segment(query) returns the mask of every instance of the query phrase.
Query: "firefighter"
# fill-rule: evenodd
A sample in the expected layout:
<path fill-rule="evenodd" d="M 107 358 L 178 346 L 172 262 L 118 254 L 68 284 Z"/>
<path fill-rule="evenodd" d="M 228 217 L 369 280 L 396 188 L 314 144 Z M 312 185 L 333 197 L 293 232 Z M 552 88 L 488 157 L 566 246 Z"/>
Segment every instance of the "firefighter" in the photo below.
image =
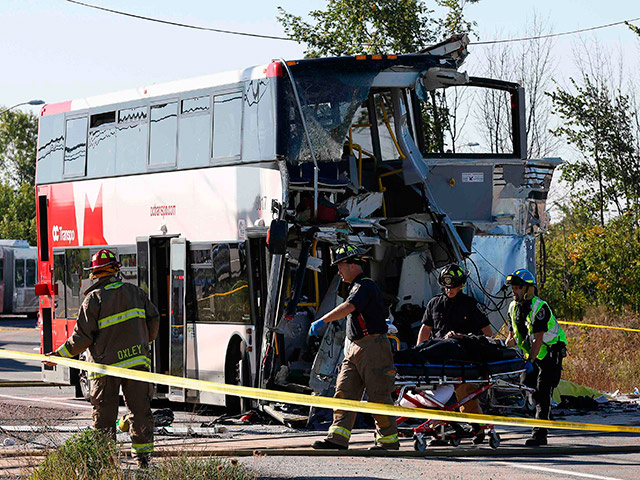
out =
<path fill-rule="evenodd" d="M 159 327 L 159 314 L 157 309 L 149 300 L 143 290 L 132 284 L 122 282 L 119 275 L 120 265 L 114 253 L 106 249 L 102 249 L 92 256 L 90 269 L 90 280 L 98 280 L 84 292 L 85 297 L 80 309 L 73 333 L 55 352 L 47 354 L 70 358 L 74 357 L 89 348 L 88 361 L 97 363 L 146 371 L 150 369 L 150 343 L 156 338 Z M 153 432 L 154 422 L 150 407 L 154 387 L 150 383 L 90 373 L 91 385 L 90 396 L 93 407 L 93 425 L 115 440 L 115 427 L 118 414 L 119 392 L 121 386 L 126 404 L 131 413 L 129 417 L 133 456 L 140 467 L 147 468 L 153 448 Z"/>
<path fill-rule="evenodd" d="M 321 328 L 327 323 L 347 317 L 347 336 L 351 343 L 340 368 L 334 398 L 361 400 L 365 390 L 369 401 L 379 403 L 392 404 L 391 394 L 394 389 L 395 369 L 391 347 L 387 336 L 386 309 L 379 289 L 373 280 L 364 276 L 363 270 L 364 260 L 361 250 L 355 245 L 342 245 L 335 250 L 332 265 L 337 265 L 339 274 L 344 282 L 350 285 L 348 297 L 344 302 L 314 322 L 311 326 L 309 334 L 317 337 Z M 312 444 L 313 449 L 324 449 L 347 450 L 356 416 L 355 412 L 335 410 L 333 422 L 325 439 Z M 384 415 L 373 415 L 376 426 L 376 443 L 370 450 L 399 450 L 399 443 L 396 422 L 394 418 Z"/>
<path fill-rule="evenodd" d="M 417 345 L 431 338 L 453 338 L 466 334 L 492 336 L 493 334 L 490 323 L 486 315 L 479 309 L 477 301 L 472 297 L 462 292 L 467 279 L 467 274 L 458 264 L 452 263 L 442 268 L 439 273 L 438 282 L 444 289 L 444 293 L 434 296 L 427 305 L 422 321 L 422 325 L 419 332 Z M 456 399 L 460 401 L 477 389 L 475 384 L 462 383 L 455 388 Z M 460 411 L 464 413 L 482 414 L 482 410 L 476 397 L 460 406 Z M 479 444 L 483 442 L 485 437 L 484 430 L 480 425 L 472 424 L 473 444 Z M 440 443 L 434 439 L 433 444 Z"/>
<path fill-rule="evenodd" d="M 536 402 L 535 418 L 549 420 L 551 400 L 554 388 L 559 384 L 562 368 L 562 360 L 566 355 L 566 336 L 546 302 L 537 297 L 537 285 L 534 276 L 527 269 L 520 269 L 506 277 L 506 284 L 512 287 L 513 299 L 509 307 L 510 329 L 506 342 L 508 346 L 516 345 L 523 350 L 527 358 L 524 375 L 524 383 L 534 389 L 533 397 Z M 547 444 L 547 429 L 535 427 L 530 438 L 526 440 L 525 446 L 539 446 Z"/>

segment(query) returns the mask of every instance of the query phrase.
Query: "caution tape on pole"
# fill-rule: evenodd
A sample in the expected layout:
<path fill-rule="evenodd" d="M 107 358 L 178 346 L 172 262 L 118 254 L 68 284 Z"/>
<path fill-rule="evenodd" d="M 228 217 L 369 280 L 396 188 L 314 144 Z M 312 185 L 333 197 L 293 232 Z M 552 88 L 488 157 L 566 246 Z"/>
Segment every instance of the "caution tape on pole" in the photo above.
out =
<path fill-rule="evenodd" d="M 612 326 L 593 324 L 578 322 L 562 321 L 558 321 L 558 323 L 568 325 L 574 325 L 576 326 L 587 327 L 605 329 L 610 329 L 640 333 L 640 329 L 636 329 L 623 327 Z"/>
<path fill-rule="evenodd" d="M 244 397 L 259 400 L 331 409 L 392 416 L 445 421 L 478 423 L 511 426 L 519 426 L 590 431 L 640 433 L 640 427 L 569 422 L 532 419 L 444 411 L 440 410 L 411 408 L 377 403 L 317 396 L 219 383 L 110 366 L 54 356 L 0 349 L 0 358 L 19 359 L 31 361 L 50 361 L 57 364 L 90 372 L 175 387 Z"/>

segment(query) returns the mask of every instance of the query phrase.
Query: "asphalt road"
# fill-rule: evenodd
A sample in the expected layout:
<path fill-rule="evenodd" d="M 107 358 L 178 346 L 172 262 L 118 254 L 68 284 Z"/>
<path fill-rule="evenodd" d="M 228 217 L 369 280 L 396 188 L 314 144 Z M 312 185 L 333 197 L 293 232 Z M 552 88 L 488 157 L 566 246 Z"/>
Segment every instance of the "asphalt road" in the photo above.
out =
<path fill-rule="evenodd" d="M 498 450 L 492 450 L 487 445 L 473 446 L 467 441 L 459 447 L 429 447 L 426 457 L 415 457 L 412 439 L 403 439 L 401 451 L 390 457 L 371 456 L 365 451 L 372 443 L 372 431 L 359 432 L 354 435 L 350 451 L 340 455 L 320 456 L 308 447 L 314 440 L 322 438 L 325 433 L 292 430 L 281 425 L 260 425 L 234 424 L 197 436 L 184 434 L 189 428 L 193 430 L 224 413 L 219 409 L 194 410 L 190 407 L 154 401 L 153 410 L 169 406 L 175 412 L 174 431 L 156 435 L 156 444 L 159 451 L 186 453 L 191 450 L 203 449 L 208 452 L 238 457 L 239 461 L 256 471 L 259 478 L 277 478 L 326 480 L 347 478 L 362 479 L 409 479 L 420 478 L 450 480 L 490 479 L 495 480 L 561 479 L 640 480 L 640 436 L 629 434 L 612 434 L 593 432 L 553 431 L 548 448 L 522 449 L 528 430 L 520 428 L 497 427 L 503 441 Z M 58 445 L 71 435 L 70 431 L 91 425 L 91 407 L 87 401 L 74 398 L 73 387 L 43 386 L 27 387 L 18 382 L 40 380 L 40 364 L 0 359 L 0 477 L 25 471 L 18 458 L 6 455 L 20 455 L 21 451 Z M 34 321 L 23 318 L 0 317 L 0 348 L 30 352 L 39 351 L 40 336 Z M 640 413 L 635 400 L 628 404 L 629 408 L 610 409 L 580 415 L 568 411 L 566 421 L 640 426 Z M 616 453 L 602 449 L 593 451 L 593 446 L 614 448 L 633 446 L 639 447 L 634 453 Z M 28 427 L 47 428 L 48 432 L 25 433 L 19 430 Z M 17 443 L 13 446 L 1 446 L 8 436 Z M 118 440 L 128 442 L 128 435 L 121 433 Z M 17 328 L 29 328 L 33 330 L 12 330 Z M 262 454 L 254 455 L 254 450 L 260 450 Z"/>
<path fill-rule="evenodd" d="M 33 353 L 40 353 L 40 333 L 36 326 L 36 320 L 27 318 L 26 316 L 12 316 L 0 315 L 0 348 L 10 350 Z M 19 360 L 15 360 L 0 358 L 0 382 L 7 381 L 41 381 L 41 364 L 38 362 L 30 362 Z"/>

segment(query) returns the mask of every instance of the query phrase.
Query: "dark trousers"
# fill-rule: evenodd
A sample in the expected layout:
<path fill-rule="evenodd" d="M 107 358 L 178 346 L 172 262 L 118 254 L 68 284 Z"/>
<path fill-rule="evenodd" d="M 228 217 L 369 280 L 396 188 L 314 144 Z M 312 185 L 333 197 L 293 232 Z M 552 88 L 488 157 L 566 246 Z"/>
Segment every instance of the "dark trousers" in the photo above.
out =
<path fill-rule="evenodd" d="M 121 386 L 126 404 L 131 413 L 130 417 L 130 434 L 132 442 L 132 455 L 136 458 L 147 456 L 153 452 L 153 433 L 154 421 L 150 406 L 153 393 L 153 385 L 149 383 L 109 376 L 104 376 L 91 380 L 91 402 L 93 406 L 93 415 L 94 427 L 115 439 L 115 425 L 118 415 L 119 391 Z"/>
<path fill-rule="evenodd" d="M 551 402 L 553 391 L 560 381 L 562 369 L 562 359 L 566 354 L 566 350 L 564 344 L 556 344 L 551 347 L 543 360 L 536 359 L 533 363 L 534 369 L 530 374 L 523 374 L 524 378 L 523 383 L 527 386 L 536 389 L 532 396 L 536 403 L 535 418 L 538 419 L 549 420 Z M 545 437 L 549 429 L 536 427 L 533 430 L 533 435 L 538 436 Z"/>

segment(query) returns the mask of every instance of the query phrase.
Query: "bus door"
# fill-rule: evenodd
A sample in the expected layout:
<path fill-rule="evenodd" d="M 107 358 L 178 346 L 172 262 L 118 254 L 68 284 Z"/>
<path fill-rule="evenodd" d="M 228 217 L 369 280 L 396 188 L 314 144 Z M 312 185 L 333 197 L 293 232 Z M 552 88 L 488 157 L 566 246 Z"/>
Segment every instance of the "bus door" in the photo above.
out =
<path fill-rule="evenodd" d="M 189 276 L 188 265 L 188 241 L 183 238 L 172 238 L 170 246 L 170 376 L 197 378 L 197 372 L 195 342 L 195 326 L 193 322 L 188 322 L 186 305 Z M 182 402 L 187 401 L 198 402 L 198 391 L 170 386 L 168 400 Z"/>
<path fill-rule="evenodd" d="M 158 336 L 154 344 L 154 348 L 152 352 L 152 371 L 161 374 L 169 374 L 170 307 L 170 284 L 169 280 L 170 270 L 170 242 L 173 236 L 161 236 L 157 237 L 140 237 L 136 238 L 137 248 L 137 263 L 139 287 L 147 293 L 152 303 L 158 308 L 160 315 L 160 324 Z M 156 393 L 158 397 L 167 397 L 169 388 L 163 385 L 156 385 Z"/>

